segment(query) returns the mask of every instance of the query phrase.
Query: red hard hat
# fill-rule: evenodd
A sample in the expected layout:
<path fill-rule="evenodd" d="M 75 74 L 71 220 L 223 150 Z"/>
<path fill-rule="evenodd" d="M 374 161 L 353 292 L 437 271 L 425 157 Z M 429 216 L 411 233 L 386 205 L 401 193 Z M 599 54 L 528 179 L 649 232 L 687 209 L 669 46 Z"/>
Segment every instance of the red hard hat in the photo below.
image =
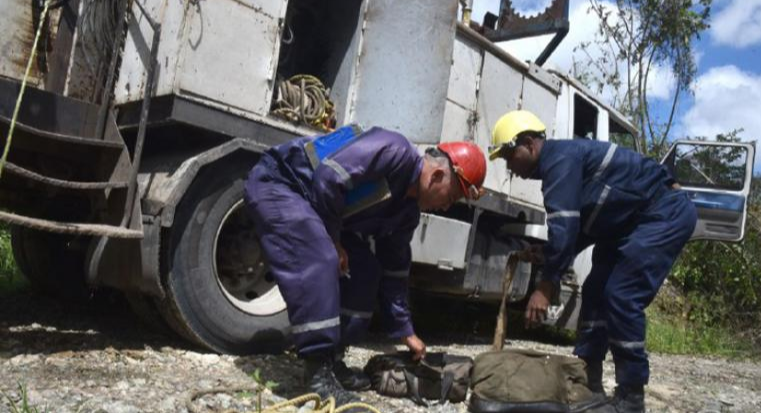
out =
<path fill-rule="evenodd" d="M 452 164 L 452 168 L 458 176 L 463 193 L 468 199 L 478 199 L 482 186 L 486 176 L 486 159 L 484 154 L 478 146 L 472 142 L 460 141 L 455 142 L 446 142 L 438 145 L 438 149 L 447 154 Z"/>

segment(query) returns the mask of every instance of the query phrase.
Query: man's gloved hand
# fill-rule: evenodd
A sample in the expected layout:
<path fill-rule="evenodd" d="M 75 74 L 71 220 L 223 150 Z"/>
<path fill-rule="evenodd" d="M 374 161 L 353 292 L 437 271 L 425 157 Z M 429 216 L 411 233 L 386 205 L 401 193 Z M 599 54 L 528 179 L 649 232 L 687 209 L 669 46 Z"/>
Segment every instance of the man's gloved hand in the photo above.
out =
<path fill-rule="evenodd" d="M 418 336 L 413 334 L 412 336 L 404 337 L 402 338 L 402 342 L 406 345 L 413 354 L 413 360 L 421 360 L 425 356 L 426 352 L 426 345 Z"/>

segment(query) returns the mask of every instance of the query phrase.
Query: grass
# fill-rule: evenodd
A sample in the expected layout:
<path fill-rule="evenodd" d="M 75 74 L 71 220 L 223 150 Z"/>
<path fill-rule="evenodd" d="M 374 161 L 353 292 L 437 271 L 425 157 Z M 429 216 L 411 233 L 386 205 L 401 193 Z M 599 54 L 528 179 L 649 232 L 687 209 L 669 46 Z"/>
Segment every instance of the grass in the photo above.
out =
<path fill-rule="evenodd" d="M 708 356 L 716 356 L 730 358 L 756 358 L 760 356 L 750 341 L 739 337 L 734 332 L 727 328 L 702 326 L 693 324 L 667 316 L 659 312 L 654 306 L 647 310 L 648 323 L 647 330 L 647 349 L 652 352 L 670 354 L 678 354 Z"/>
<path fill-rule="evenodd" d="M 12 413 L 41 413 L 49 411 L 47 407 L 40 408 L 29 404 L 27 391 L 25 386 L 21 384 L 18 384 L 19 393 L 21 399 L 17 402 L 13 400 L 10 396 L 3 394 L 4 397 L 8 403 Z"/>
<path fill-rule="evenodd" d="M 10 238 L 10 232 L 5 225 L 0 225 L 0 297 L 12 294 L 26 288 L 27 286 L 26 280 L 22 277 L 20 272 L 17 267 L 13 257 Z"/>

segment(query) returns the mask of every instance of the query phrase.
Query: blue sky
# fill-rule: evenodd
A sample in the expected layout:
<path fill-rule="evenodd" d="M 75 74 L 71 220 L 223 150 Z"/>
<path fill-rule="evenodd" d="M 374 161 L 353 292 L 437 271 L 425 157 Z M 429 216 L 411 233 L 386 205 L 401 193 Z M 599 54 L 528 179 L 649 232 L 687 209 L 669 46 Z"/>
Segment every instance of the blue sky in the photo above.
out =
<path fill-rule="evenodd" d="M 739 129 L 745 130 L 739 135 L 745 140 L 761 140 L 761 0 L 714 0 L 711 18 L 711 28 L 703 33 L 695 48 L 698 65 L 698 73 L 692 94 L 683 96 L 680 100 L 674 126 L 671 135 L 672 139 L 694 136 L 714 136 L 718 133 Z M 596 17 L 588 12 L 589 0 L 570 0 L 570 19 L 571 31 L 547 64 L 564 71 L 571 71 L 574 59 L 579 60 L 580 56 L 574 54 L 573 49 L 582 41 L 592 40 L 598 25 Z M 665 120 L 673 97 L 674 83 L 669 68 L 660 68 L 650 81 L 651 87 L 649 93 L 655 116 Z M 551 36 L 501 44 L 504 48 L 524 60 L 533 60 Z M 542 11 L 552 0 L 513 0 L 514 8 L 526 15 Z M 473 20 L 480 21 L 486 11 L 497 13 L 501 0 L 474 0 Z M 761 155 L 756 155 L 755 171 L 757 175 L 761 173 Z"/>

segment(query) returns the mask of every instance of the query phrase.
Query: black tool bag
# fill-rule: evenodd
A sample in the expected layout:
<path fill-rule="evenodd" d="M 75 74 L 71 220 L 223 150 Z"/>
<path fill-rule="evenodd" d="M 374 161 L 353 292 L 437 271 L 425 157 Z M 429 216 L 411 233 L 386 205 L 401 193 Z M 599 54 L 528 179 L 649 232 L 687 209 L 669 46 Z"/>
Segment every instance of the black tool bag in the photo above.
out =
<path fill-rule="evenodd" d="M 374 390 L 383 395 L 397 397 L 409 397 L 418 404 L 428 406 L 423 399 L 456 402 L 463 402 L 466 398 L 473 361 L 470 357 L 450 355 L 443 353 L 428 353 L 422 361 L 416 362 L 412 360 L 412 354 L 408 352 L 400 352 L 396 354 L 385 354 L 372 357 L 365 367 L 364 371 L 370 378 Z"/>
<path fill-rule="evenodd" d="M 605 399 L 596 396 L 588 389 L 584 361 L 577 358 L 543 353 L 531 350 L 510 349 L 483 353 L 476 357 L 471 380 L 471 394 L 469 410 L 475 413 L 547 412 L 556 413 L 582 412 L 605 404 Z"/>

